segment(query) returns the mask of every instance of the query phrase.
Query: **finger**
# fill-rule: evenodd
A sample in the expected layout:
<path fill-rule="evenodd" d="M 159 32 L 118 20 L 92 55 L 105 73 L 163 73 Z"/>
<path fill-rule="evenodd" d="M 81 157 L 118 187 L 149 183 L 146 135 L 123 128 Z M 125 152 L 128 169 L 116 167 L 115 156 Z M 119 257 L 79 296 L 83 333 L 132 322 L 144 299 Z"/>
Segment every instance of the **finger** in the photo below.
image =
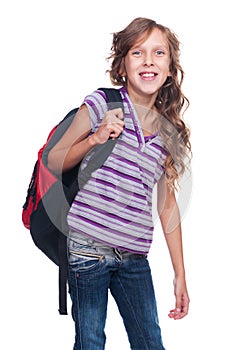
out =
<path fill-rule="evenodd" d="M 181 310 L 179 309 L 172 309 L 174 310 L 170 310 L 169 315 L 169 316 L 173 318 L 181 314 Z"/>
<path fill-rule="evenodd" d="M 181 313 L 182 317 L 186 316 L 188 314 L 189 308 L 189 301 L 185 301 L 182 305 Z"/>
<path fill-rule="evenodd" d="M 170 310 L 169 314 L 168 315 L 169 317 L 174 319 L 175 320 L 181 319 L 185 317 L 188 313 L 189 307 L 189 300 L 188 298 L 184 298 L 183 300 L 182 298 L 181 308 L 179 302 L 177 302 L 176 307 L 175 309 Z"/>
<path fill-rule="evenodd" d="M 175 310 L 170 310 L 169 314 L 167 315 L 171 318 L 174 318 L 175 314 Z"/>
<path fill-rule="evenodd" d="M 122 120 L 124 118 L 124 114 L 122 110 L 122 108 L 115 108 L 117 109 L 112 109 L 111 112 L 113 112 L 116 117 Z"/>
<path fill-rule="evenodd" d="M 102 122 L 101 124 L 104 125 L 109 125 L 118 124 L 122 126 L 124 125 L 123 117 L 123 113 L 119 113 L 119 111 L 118 109 L 116 113 L 116 110 L 111 110 L 106 113 L 105 117 Z"/>
<path fill-rule="evenodd" d="M 176 320 L 180 319 L 184 317 L 181 312 L 177 312 L 177 311 L 175 308 L 173 311 L 172 309 L 168 315 L 170 319 L 171 318 L 175 320 Z"/>
<path fill-rule="evenodd" d="M 111 129 L 110 136 L 110 137 L 114 138 L 112 137 L 117 137 L 122 133 L 123 129 L 123 127 L 118 126 L 120 127 L 115 126 L 113 129 L 112 131 Z"/>

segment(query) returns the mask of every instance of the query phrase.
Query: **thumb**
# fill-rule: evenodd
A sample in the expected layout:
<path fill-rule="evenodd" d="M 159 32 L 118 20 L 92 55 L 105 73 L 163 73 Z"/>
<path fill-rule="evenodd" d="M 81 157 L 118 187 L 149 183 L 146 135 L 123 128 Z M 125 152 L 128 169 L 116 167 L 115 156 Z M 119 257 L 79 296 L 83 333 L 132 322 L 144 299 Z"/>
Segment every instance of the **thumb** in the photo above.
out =
<path fill-rule="evenodd" d="M 124 118 L 124 114 L 122 108 L 116 108 L 111 111 L 114 112 L 115 116 L 120 119 L 123 120 Z"/>

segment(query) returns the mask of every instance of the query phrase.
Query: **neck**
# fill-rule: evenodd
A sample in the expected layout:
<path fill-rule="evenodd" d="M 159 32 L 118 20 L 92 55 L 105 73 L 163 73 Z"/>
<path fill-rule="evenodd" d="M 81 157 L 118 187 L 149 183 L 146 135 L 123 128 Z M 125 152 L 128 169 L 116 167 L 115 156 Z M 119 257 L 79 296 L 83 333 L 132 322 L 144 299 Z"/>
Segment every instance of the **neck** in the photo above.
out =
<path fill-rule="evenodd" d="M 151 94 L 149 93 L 142 93 L 142 91 L 137 91 L 132 89 L 131 86 L 127 86 L 126 88 L 131 100 L 135 106 L 141 106 L 148 110 L 154 110 L 155 108 L 155 106 L 154 106 L 158 93 L 157 91 Z"/>
<path fill-rule="evenodd" d="M 146 94 L 138 93 L 133 90 L 128 85 L 127 89 L 131 100 L 137 113 L 140 124 L 144 134 L 145 135 L 147 136 L 155 133 L 158 129 L 157 125 L 158 117 L 158 113 L 154 104 L 157 96 L 157 92 L 153 94 Z"/>
<path fill-rule="evenodd" d="M 144 136 L 148 136 L 154 134 L 158 129 L 158 114 L 155 107 L 153 105 L 153 108 L 151 109 L 146 108 L 142 106 L 138 106 L 136 105 L 134 106 L 137 113 L 140 124 L 143 131 Z"/>

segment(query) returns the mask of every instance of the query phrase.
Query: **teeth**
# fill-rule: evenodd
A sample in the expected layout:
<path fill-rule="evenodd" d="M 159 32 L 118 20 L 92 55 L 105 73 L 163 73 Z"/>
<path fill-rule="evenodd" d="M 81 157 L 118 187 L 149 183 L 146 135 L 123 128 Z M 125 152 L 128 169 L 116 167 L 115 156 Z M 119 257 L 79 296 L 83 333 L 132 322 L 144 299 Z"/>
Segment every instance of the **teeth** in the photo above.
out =
<path fill-rule="evenodd" d="M 152 77 L 156 75 L 153 73 L 143 73 L 142 75 L 145 77 Z"/>

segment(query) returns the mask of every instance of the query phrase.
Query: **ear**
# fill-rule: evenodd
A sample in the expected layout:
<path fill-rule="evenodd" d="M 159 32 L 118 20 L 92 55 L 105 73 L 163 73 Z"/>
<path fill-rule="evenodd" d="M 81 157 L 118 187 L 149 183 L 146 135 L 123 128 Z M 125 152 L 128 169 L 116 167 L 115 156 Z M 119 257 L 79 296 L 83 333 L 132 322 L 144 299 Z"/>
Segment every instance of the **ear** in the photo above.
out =
<path fill-rule="evenodd" d="M 122 77 L 126 77 L 127 75 L 125 68 L 124 60 L 122 60 L 121 65 L 119 72 L 119 73 Z"/>

